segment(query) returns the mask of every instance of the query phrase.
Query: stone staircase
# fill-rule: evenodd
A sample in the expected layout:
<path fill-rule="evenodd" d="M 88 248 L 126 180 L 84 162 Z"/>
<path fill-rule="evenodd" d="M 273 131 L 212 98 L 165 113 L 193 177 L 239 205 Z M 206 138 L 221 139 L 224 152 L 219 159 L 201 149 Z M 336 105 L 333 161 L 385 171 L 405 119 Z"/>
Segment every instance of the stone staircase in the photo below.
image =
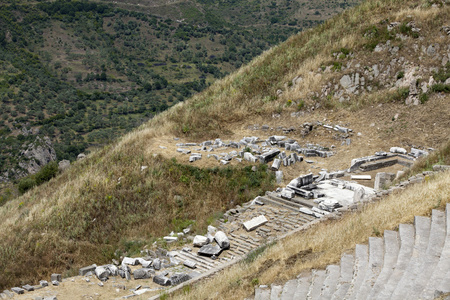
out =
<path fill-rule="evenodd" d="M 353 254 L 343 254 L 339 265 L 330 265 L 324 270 L 313 270 L 285 283 L 284 285 L 260 286 L 255 289 L 255 300 L 294 299 L 419 299 L 433 299 L 442 295 L 449 297 L 450 293 L 450 204 L 446 204 L 446 212 L 433 209 L 431 218 L 419 216 L 415 217 L 414 225 L 406 224 L 400 224 L 398 231 L 384 231 L 384 238 L 370 237 L 367 245 L 357 245 Z"/>

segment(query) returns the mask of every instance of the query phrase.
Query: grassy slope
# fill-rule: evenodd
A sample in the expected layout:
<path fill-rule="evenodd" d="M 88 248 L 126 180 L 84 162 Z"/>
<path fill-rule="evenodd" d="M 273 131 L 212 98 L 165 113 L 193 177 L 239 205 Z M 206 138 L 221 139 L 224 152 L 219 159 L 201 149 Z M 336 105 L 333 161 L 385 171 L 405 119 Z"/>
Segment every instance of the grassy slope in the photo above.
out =
<path fill-rule="evenodd" d="M 196 219 L 200 229 L 211 214 L 260 193 L 273 188 L 270 177 L 262 169 L 254 175 L 249 169 L 201 170 L 183 166 L 159 156 L 154 157 L 151 149 L 158 146 L 158 137 L 172 134 L 185 135 L 187 139 L 215 138 L 232 132 L 233 127 L 246 119 L 251 120 L 268 116 L 281 109 L 289 113 L 295 109 L 283 107 L 291 93 L 297 92 L 296 97 L 303 97 L 316 89 L 317 78 L 309 73 L 328 61 L 332 50 L 341 48 L 364 49 L 364 40 L 360 38 L 362 30 L 370 24 L 380 22 L 390 10 L 400 14 L 413 14 L 429 26 L 447 19 L 449 15 L 448 10 L 414 9 L 420 1 L 369 1 L 313 30 L 305 32 L 270 50 L 236 73 L 220 81 L 192 99 L 169 110 L 110 146 L 92 155 L 87 159 L 74 165 L 70 170 L 46 184 L 33 190 L 0 208 L 0 215 L 6 216 L 0 220 L 0 268 L 5 271 L 0 276 L 0 282 L 3 287 L 34 280 L 49 273 L 77 267 L 95 262 L 99 263 L 112 257 L 114 250 L 120 247 L 120 241 L 139 239 L 149 242 L 156 236 L 163 234 L 174 228 L 172 220 Z M 293 91 L 287 92 L 278 99 L 274 98 L 276 91 L 298 74 L 305 74 L 304 82 Z M 356 97 L 354 101 L 364 107 L 363 97 Z M 175 200 L 175 195 L 183 195 L 185 200 L 180 203 Z M 142 164 L 150 167 L 144 172 L 139 171 Z M 333 107 L 343 110 L 335 103 Z"/>

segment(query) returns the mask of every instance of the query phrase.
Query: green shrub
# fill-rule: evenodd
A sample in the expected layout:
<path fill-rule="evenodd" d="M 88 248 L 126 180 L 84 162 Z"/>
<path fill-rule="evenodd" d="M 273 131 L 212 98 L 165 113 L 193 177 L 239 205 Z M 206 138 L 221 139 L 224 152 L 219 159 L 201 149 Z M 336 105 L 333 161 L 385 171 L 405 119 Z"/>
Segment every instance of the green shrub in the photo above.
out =
<path fill-rule="evenodd" d="M 58 166 L 57 162 L 53 161 L 42 167 L 40 171 L 35 174 L 35 180 L 37 185 L 39 185 L 45 182 L 50 180 L 51 178 L 55 177 L 58 172 Z"/>
<path fill-rule="evenodd" d="M 398 72 L 397 76 L 397 80 L 403 78 L 404 76 L 404 71 L 399 71 L 401 72 Z"/>
<path fill-rule="evenodd" d="M 419 95 L 419 99 L 422 104 L 424 104 L 427 100 L 428 102 L 428 95 L 427 93 L 423 93 Z"/>
<path fill-rule="evenodd" d="M 22 194 L 29 190 L 35 186 L 36 186 L 36 181 L 30 177 L 27 177 L 19 181 L 18 185 L 18 189 L 21 194 Z"/>
<path fill-rule="evenodd" d="M 297 106 L 297 110 L 299 110 L 299 111 L 303 109 L 305 105 L 305 104 L 304 100 L 300 100 Z"/>
<path fill-rule="evenodd" d="M 431 88 L 432 92 L 439 92 L 450 93 L 450 85 L 443 84 L 439 83 L 440 84 L 434 84 Z"/>

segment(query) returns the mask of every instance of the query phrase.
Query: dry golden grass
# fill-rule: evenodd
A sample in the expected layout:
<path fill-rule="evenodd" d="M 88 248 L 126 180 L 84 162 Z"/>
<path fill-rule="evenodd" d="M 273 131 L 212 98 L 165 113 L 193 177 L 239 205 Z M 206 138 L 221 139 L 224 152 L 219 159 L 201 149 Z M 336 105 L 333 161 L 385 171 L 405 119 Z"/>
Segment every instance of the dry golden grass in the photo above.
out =
<path fill-rule="evenodd" d="M 338 263 L 343 253 L 353 251 L 356 244 L 367 243 L 369 237 L 381 234 L 386 230 L 397 230 L 400 223 L 412 223 L 415 216 L 429 216 L 432 209 L 444 209 L 446 204 L 450 202 L 450 172 L 444 172 L 424 183 L 409 187 L 405 191 L 391 195 L 378 202 L 369 204 L 363 207 L 361 211 L 345 213 L 341 219 L 325 221 L 307 230 L 297 233 L 277 242 L 274 246 L 270 247 L 252 263 L 248 264 L 244 262 L 234 266 L 209 280 L 200 283 L 192 288 L 188 295 L 175 295 L 175 299 L 242 299 L 249 296 L 253 293 L 252 279 L 258 279 L 259 284 L 281 283 L 313 268 L 323 268 L 329 264 Z"/>

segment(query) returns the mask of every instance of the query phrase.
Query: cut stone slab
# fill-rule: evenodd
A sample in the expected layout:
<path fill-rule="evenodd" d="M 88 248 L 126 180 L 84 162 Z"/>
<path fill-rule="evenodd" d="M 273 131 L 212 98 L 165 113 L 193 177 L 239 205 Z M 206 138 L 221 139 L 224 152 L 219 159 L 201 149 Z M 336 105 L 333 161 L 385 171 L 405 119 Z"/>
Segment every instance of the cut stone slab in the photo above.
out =
<path fill-rule="evenodd" d="M 395 174 L 391 173 L 381 172 L 379 173 L 377 173 L 375 177 L 374 188 L 376 190 L 380 190 L 384 188 L 382 187 L 385 187 L 390 184 L 395 177 Z"/>
<path fill-rule="evenodd" d="M 62 278 L 61 274 L 52 274 L 51 277 L 51 281 L 57 281 L 61 282 Z"/>
<path fill-rule="evenodd" d="M 260 215 L 260 216 L 254 218 L 250 220 L 243 223 L 244 228 L 248 231 L 250 231 L 256 229 L 256 228 L 265 224 L 269 221 L 267 219 L 264 215 Z"/>
<path fill-rule="evenodd" d="M 214 237 L 214 238 L 219 246 L 223 249 L 229 249 L 230 247 L 230 242 L 226 234 L 222 231 L 217 231 Z"/>
<path fill-rule="evenodd" d="M 197 247 L 201 247 L 205 245 L 209 242 L 207 237 L 199 235 L 194 236 L 193 245 Z"/>
<path fill-rule="evenodd" d="M 153 260 L 153 268 L 156 270 L 160 270 L 161 268 L 161 264 L 162 264 L 160 259 L 158 258 L 157 258 Z"/>
<path fill-rule="evenodd" d="M 178 237 L 176 236 L 166 236 L 162 238 L 168 243 L 174 242 L 178 240 Z"/>
<path fill-rule="evenodd" d="M 295 194 L 295 192 L 293 190 L 289 189 L 285 188 L 287 189 L 283 189 L 281 193 L 281 197 L 286 199 L 290 199 L 294 198 Z"/>
<path fill-rule="evenodd" d="M 138 269 L 133 272 L 133 276 L 135 280 L 138 279 L 146 279 L 151 277 L 151 273 L 150 275 L 149 269 L 145 268 L 140 268 L 142 269 Z"/>
<path fill-rule="evenodd" d="M 43 287 L 47 287 L 48 286 L 48 282 L 45 280 L 41 280 L 39 284 Z"/>
<path fill-rule="evenodd" d="M 170 278 L 160 275 L 158 275 L 153 277 L 153 282 L 155 282 L 157 284 L 164 286 L 170 286 L 171 284 Z"/>
<path fill-rule="evenodd" d="M 370 180 L 372 179 L 371 175 L 351 175 L 351 180 Z"/>
<path fill-rule="evenodd" d="M 21 287 L 23 288 L 23 289 L 29 292 L 32 291 L 34 291 L 34 287 L 28 284 Z"/>
<path fill-rule="evenodd" d="M 274 161 L 271 167 L 272 170 L 278 171 L 281 165 L 281 163 L 280 159 L 274 159 Z"/>
<path fill-rule="evenodd" d="M 130 265 L 134 265 L 132 266 L 139 264 L 139 261 L 135 258 L 124 257 L 122 261 L 122 264 Z"/>
<path fill-rule="evenodd" d="M 177 285 L 183 282 L 190 280 L 191 278 L 188 274 L 184 273 L 176 273 L 170 277 L 171 286 L 172 285 Z"/>
<path fill-rule="evenodd" d="M 98 266 L 95 264 L 94 264 L 86 267 L 84 267 L 79 269 L 79 276 L 83 276 L 87 273 L 90 272 L 94 272 L 96 267 Z"/>
<path fill-rule="evenodd" d="M 407 150 L 403 148 L 399 147 L 391 147 L 390 150 L 391 153 L 394 153 L 407 154 Z"/>
<path fill-rule="evenodd" d="M 11 288 L 12 291 L 18 294 L 24 294 L 25 290 L 22 288 L 16 287 Z"/>
<path fill-rule="evenodd" d="M 102 281 L 107 280 L 109 275 L 109 271 L 103 266 L 99 266 L 95 268 L 95 273 L 98 279 Z"/>
<path fill-rule="evenodd" d="M 283 180 L 283 172 L 281 171 L 277 171 L 275 172 L 276 180 L 277 184 L 280 184 Z"/>
<path fill-rule="evenodd" d="M 212 255 L 218 256 L 222 252 L 222 248 L 217 245 L 213 245 L 209 244 L 201 247 L 198 252 L 199 255 L 208 256 L 214 256 Z"/>
<path fill-rule="evenodd" d="M 197 263 L 191 260 L 185 260 L 183 264 L 185 265 L 183 266 L 186 266 L 192 269 L 195 269 L 197 267 Z"/>

